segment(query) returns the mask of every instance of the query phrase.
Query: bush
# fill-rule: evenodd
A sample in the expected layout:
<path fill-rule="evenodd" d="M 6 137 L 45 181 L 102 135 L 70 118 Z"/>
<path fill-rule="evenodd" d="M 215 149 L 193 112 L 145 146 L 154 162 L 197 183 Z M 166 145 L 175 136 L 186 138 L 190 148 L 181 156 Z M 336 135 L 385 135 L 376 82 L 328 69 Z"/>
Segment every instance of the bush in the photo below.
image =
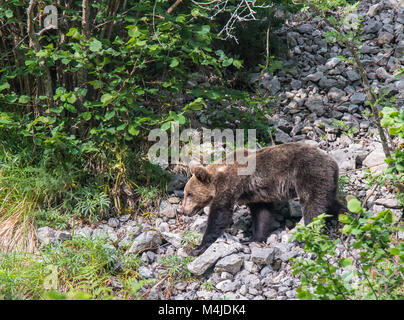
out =
<path fill-rule="evenodd" d="M 321 215 L 306 227 L 298 227 L 294 237 L 297 241 L 304 241 L 304 250 L 312 255 L 312 259 L 296 258 L 292 259 L 294 274 L 300 275 L 301 285 L 298 290 L 298 299 L 402 299 L 404 291 L 404 244 L 398 236 L 398 232 L 404 232 L 403 221 L 396 221 L 395 217 L 390 210 L 385 210 L 376 214 L 362 209 L 360 203 L 357 199 L 353 199 L 348 202 L 348 209 L 357 215 L 347 214 L 339 215 L 339 221 L 344 225 L 341 231 L 342 236 L 335 240 L 330 239 L 324 229 L 326 215 Z"/>

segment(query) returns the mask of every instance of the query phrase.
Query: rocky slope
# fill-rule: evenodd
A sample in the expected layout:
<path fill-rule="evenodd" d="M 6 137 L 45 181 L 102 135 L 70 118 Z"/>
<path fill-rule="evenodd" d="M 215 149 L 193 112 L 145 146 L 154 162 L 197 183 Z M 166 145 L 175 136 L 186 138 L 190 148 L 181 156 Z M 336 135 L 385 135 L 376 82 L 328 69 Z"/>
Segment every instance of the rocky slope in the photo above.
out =
<path fill-rule="evenodd" d="M 170 184 L 171 198 L 161 201 L 157 218 L 152 222 L 145 219 L 126 216 L 110 219 L 92 228 L 86 226 L 75 229 L 75 236 L 104 237 L 113 245 L 122 249 L 128 254 L 139 254 L 144 262 L 138 271 L 141 279 L 156 279 L 155 284 L 145 297 L 149 299 L 295 299 L 299 280 L 292 275 L 289 259 L 293 257 L 304 256 L 304 252 L 297 243 L 289 241 L 292 229 L 302 216 L 298 202 L 280 203 L 276 215 L 278 227 L 268 239 L 266 244 L 245 243 L 249 235 L 250 219 L 248 211 L 245 207 L 236 207 L 234 217 L 234 225 L 200 257 L 188 264 L 187 269 L 197 281 L 179 280 L 169 287 L 168 282 L 158 281 L 167 274 L 166 268 L 161 268 L 161 258 L 174 255 L 187 257 L 184 247 L 195 241 L 195 232 L 203 233 L 207 219 L 206 213 L 196 217 L 180 217 L 176 211 L 181 203 L 186 177 L 179 173 Z M 286 38 L 290 47 L 288 56 L 282 61 L 285 69 L 294 68 L 289 71 L 280 70 L 272 76 L 268 74 L 251 73 L 251 83 L 279 97 L 279 109 L 271 118 L 277 130 L 275 137 L 275 142 L 303 141 L 315 145 L 331 154 L 339 162 L 345 191 L 358 197 L 368 197 L 367 207 L 376 211 L 390 207 L 399 218 L 403 213 L 393 195 L 386 189 L 369 190 L 364 175 L 364 167 L 378 173 L 384 166 L 384 155 L 374 127 L 366 115 L 365 97 L 357 71 L 337 56 L 342 55 L 349 56 L 348 51 L 338 45 L 325 42 L 323 38 L 327 28 L 321 20 L 301 16 L 284 26 L 279 32 L 280 36 Z M 360 14 L 365 16 L 362 24 L 364 42 L 361 56 L 373 88 L 379 90 L 383 88 L 396 95 L 398 104 L 402 108 L 404 104 L 404 79 L 398 79 L 394 77 L 404 65 L 404 8 L 399 0 L 373 0 L 362 2 L 351 18 L 356 19 Z M 57 231 L 45 227 L 38 229 L 38 236 L 41 242 L 63 241 L 72 237 L 72 231 Z M 339 247 L 340 255 L 344 256 L 344 249 Z M 113 285 L 119 287 L 119 281 Z"/>

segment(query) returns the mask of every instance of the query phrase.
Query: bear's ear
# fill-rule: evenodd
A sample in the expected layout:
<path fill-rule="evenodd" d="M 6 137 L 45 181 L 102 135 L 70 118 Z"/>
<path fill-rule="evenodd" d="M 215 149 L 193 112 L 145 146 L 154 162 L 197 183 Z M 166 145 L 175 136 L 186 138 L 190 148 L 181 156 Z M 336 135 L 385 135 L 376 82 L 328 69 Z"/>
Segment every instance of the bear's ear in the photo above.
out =
<path fill-rule="evenodd" d="M 192 174 L 195 175 L 198 180 L 205 184 L 209 184 L 211 181 L 211 176 L 205 167 L 204 167 L 199 163 L 195 161 L 191 161 L 189 164 L 189 167 Z"/>

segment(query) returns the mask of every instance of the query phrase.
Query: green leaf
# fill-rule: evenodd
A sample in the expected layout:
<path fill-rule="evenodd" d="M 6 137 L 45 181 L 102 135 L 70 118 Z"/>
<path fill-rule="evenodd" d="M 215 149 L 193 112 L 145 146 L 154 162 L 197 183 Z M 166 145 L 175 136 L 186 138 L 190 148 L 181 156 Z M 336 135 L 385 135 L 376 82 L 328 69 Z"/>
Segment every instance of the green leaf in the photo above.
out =
<path fill-rule="evenodd" d="M 179 64 L 179 60 L 177 58 L 173 58 L 171 61 L 170 66 L 172 68 L 174 68 L 178 66 Z"/>
<path fill-rule="evenodd" d="M 72 104 L 76 102 L 77 99 L 75 94 L 71 94 L 67 99 L 68 102 Z"/>
<path fill-rule="evenodd" d="M 10 87 L 10 86 L 8 82 L 7 82 L 0 84 L 0 92 L 3 90 L 11 88 Z"/>
<path fill-rule="evenodd" d="M 89 49 L 93 52 L 98 52 L 100 51 L 102 47 L 102 43 L 98 40 L 97 39 L 93 39 L 90 44 L 89 47 Z"/>
<path fill-rule="evenodd" d="M 115 115 L 115 111 L 110 111 L 112 112 L 107 112 L 104 117 L 104 119 L 108 121 L 114 117 Z"/>
<path fill-rule="evenodd" d="M 82 117 L 85 121 L 89 121 L 90 120 L 92 116 L 90 112 L 85 112 L 81 114 Z"/>
<path fill-rule="evenodd" d="M 400 255 L 400 249 L 398 248 L 391 248 L 390 250 L 390 254 L 393 255 Z"/>
<path fill-rule="evenodd" d="M 178 121 L 180 125 L 182 125 L 186 123 L 186 119 L 183 114 L 179 114 L 178 117 Z"/>
<path fill-rule="evenodd" d="M 363 210 L 361 204 L 361 203 L 358 199 L 354 198 L 349 201 L 347 205 L 349 211 L 353 212 L 354 213 L 361 213 Z"/>
<path fill-rule="evenodd" d="M 19 97 L 18 102 L 19 103 L 24 104 L 29 102 L 30 101 L 30 97 L 25 95 L 23 95 Z"/>
<path fill-rule="evenodd" d="M 389 134 L 397 136 L 402 131 L 400 127 L 390 127 L 389 130 Z"/>
<path fill-rule="evenodd" d="M 344 214 L 340 214 L 338 217 L 338 220 L 343 223 L 345 223 L 345 224 L 350 222 L 350 219 L 348 215 Z"/>
<path fill-rule="evenodd" d="M 223 68 L 224 67 L 230 66 L 233 62 L 233 58 L 229 58 L 225 60 L 224 59 L 222 66 L 223 64 Z"/>
<path fill-rule="evenodd" d="M 131 124 L 128 129 L 129 134 L 134 135 L 132 136 L 136 136 L 138 135 L 140 130 L 139 129 L 139 128 L 132 124 Z"/>
<path fill-rule="evenodd" d="M 233 65 L 238 69 L 240 69 L 242 66 L 243 61 L 242 60 L 238 60 L 234 59 L 233 61 Z"/>
<path fill-rule="evenodd" d="M 68 103 L 65 103 L 64 106 L 64 108 L 73 113 L 77 113 L 77 112 L 76 108 L 72 105 Z"/>
<path fill-rule="evenodd" d="M 161 130 L 165 131 L 169 129 L 171 125 L 171 123 L 172 122 L 168 121 L 164 123 L 163 123 L 161 127 Z"/>
<path fill-rule="evenodd" d="M 13 17 L 13 11 L 10 9 L 9 9 L 5 11 L 5 15 L 8 19 L 9 18 Z"/>
<path fill-rule="evenodd" d="M 107 105 L 115 99 L 116 98 L 112 95 L 108 93 L 105 94 L 101 96 L 101 101 L 104 106 Z"/>

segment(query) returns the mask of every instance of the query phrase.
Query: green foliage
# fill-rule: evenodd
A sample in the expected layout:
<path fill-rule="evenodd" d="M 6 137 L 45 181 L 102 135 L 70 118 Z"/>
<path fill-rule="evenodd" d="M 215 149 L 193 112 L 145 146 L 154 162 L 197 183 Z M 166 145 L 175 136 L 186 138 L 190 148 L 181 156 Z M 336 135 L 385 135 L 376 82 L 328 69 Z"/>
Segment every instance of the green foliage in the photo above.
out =
<path fill-rule="evenodd" d="M 159 263 L 167 268 L 168 273 L 172 278 L 181 279 L 187 279 L 191 277 L 191 275 L 190 271 L 186 268 L 187 264 L 193 260 L 193 257 L 182 257 L 175 255 L 170 255 L 172 256 L 165 257 L 161 259 L 160 259 Z"/>
<path fill-rule="evenodd" d="M 403 275 L 404 249 L 403 242 L 396 237 L 398 231 L 403 231 L 403 224 L 399 221 L 395 221 L 394 216 L 390 210 L 385 210 L 376 214 L 364 210 L 357 199 L 353 198 L 348 203 L 348 207 L 356 216 L 347 213 L 339 216 L 339 221 L 344 225 L 341 231 L 342 237 L 335 240 L 330 239 L 324 229 L 326 215 L 321 215 L 306 227 L 298 227 L 294 237 L 298 241 L 304 242 L 304 250 L 312 254 L 312 259 L 296 258 L 292 259 L 294 274 L 300 274 L 301 285 L 298 289 L 298 299 L 305 299 L 402 299 L 403 293 Z M 337 253 L 340 246 L 348 252 L 348 256 L 342 256 Z"/>
<path fill-rule="evenodd" d="M 404 110 L 398 110 L 391 101 L 386 102 L 384 106 L 380 113 L 381 115 L 381 125 L 388 131 L 391 136 L 400 138 L 399 139 L 398 147 L 392 152 L 391 157 L 386 158 L 385 161 L 389 166 L 384 172 L 383 174 L 375 176 L 371 174 L 366 175 L 370 183 L 371 184 L 378 183 L 378 184 L 397 188 L 396 196 L 402 205 L 404 205 L 404 187 L 403 183 L 404 179 L 404 144 L 403 140 L 404 136 Z"/>
<path fill-rule="evenodd" d="M 101 238 L 93 240 L 82 237 L 73 237 L 73 239 L 62 243 L 49 245 L 41 249 L 37 254 L 19 253 L 0 253 L 0 299 L 45 299 L 70 300 L 107 299 L 116 298 L 110 285 L 113 278 L 121 282 L 124 287 L 119 296 L 127 298 L 139 298 L 137 291 L 151 281 L 138 281 L 137 270 L 141 264 L 141 259 L 137 256 L 126 256 Z"/>
<path fill-rule="evenodd" d="M 234 73 L 243 67 L 243 61 L 217 42 L 217 21 L 210 20 L 208 11 L 192 3 L 187 6 L 178 6 L 173 13 L 168 15 L 169 1 L 146 0 L 121 2 L 118 8 L 109 0 L 88 3 L 91 23 L 84 25 L 82 4 L 62 0 L 58 5 L 59 29 L 46 31 L 36 38 L 39 47 L 32 45 L 33 41 L 26 33 L 28 18 L 22 9 L 28 7 L 27 0 L 0 3 L 0 27 L 4 36 L 0 45 L 0 181 L 3 198 L 15 185 L 19 192 L 18 198 L 32 195 L 35 205 L 32 218 L 38 226 L 49 224 L 58 228 L 67 226 L 72 217 L 96 222 L 107 214 L 134 211 L 133 203 L 142 206 L 152 196 L 144 190 L 163 190 L 168 178 L 167 172 L 145 161 L 145 153 L 150 144 L 147 140 L 148 132 L 156 127 L 167 131 L 174 122 L 185 128 L 195 112 L 206 112 L 213 127 L 249 128 L 257 126 L 259 139 L 269 141 L 267 115 L 269 111 L 267 100 L 244 92 L 244 87 L 234 88 Z M 35 5 L 34 12 L 53 2 L 47 0 Z M 39 16 L 31 23 L 36 32 L 41 28 Z M 129 199 L 131 191 L 140 199 Z M 196 73 L 201 81 L 191 81 Z M 1 211 L 10 212 L 9 206 Z M 14 39 L 21 39 L 17 46 Z"/>

